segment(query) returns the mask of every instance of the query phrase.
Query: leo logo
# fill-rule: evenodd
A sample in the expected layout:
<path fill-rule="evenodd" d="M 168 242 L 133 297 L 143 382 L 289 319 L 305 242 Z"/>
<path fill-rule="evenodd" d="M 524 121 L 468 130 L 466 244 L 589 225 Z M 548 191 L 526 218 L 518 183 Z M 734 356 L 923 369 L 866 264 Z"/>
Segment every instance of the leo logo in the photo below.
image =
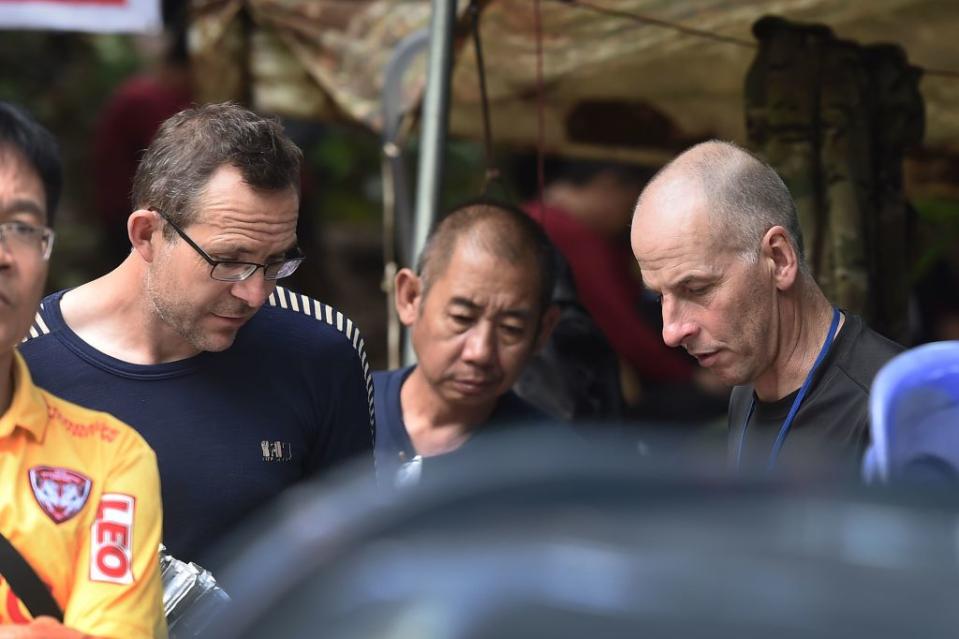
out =
<path fill-rule="evenodd" d="M 96 519 L 91 527 L 90 572 L 90 580 L 125 585 L 134 582 L 131 566 L 133 553 L 133 535 L 132 530 L 135 512 L 135 498 L 129 495 L 114 493 L 103 493 L 98 507 Z"/>
<path fill-rule="evenodd" d="M 86 503 L 91 491 L 92 481 L 87 477 L 77 472 L 65 468 L 44 466 L 36 466 L 28 470 L 30 485 L 37 501 L 43 511 L 57 524 L 63 523 L 77 514 Z"/>

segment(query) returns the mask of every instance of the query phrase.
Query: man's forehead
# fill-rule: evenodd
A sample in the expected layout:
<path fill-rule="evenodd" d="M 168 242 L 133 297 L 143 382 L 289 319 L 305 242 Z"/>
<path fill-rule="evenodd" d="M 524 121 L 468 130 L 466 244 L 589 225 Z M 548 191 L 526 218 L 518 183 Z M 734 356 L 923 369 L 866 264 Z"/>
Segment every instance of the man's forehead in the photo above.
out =
<path fill-rule="evenodd" d="M 225 178 L 214 183 L 212 188 L 206 188 L 198 194 L 194 204 L 195 218 L 193 223 L 230 227 L 243 227 L 251 225 L 267 225 L 277 232 L 296 226 L 299 214 L 299 196 L 293 187 L 274 190 L 258 189 L 241 180 L 235 181 Z"/>
<path fill-rule="evenodd" d="M 447 263 L 446 271 L 455 277 L 460 274 L 474 271 L 490 271 L 498 273 L 517 272 L 528 274 L 531 279 L 536 277 L 536 269 L 531 267 L 536 264 L 536 257 L 531 249 L 523 251 L 516 255 L 509 256 L 498 250 L 495 244 L 489 238 L 476 235 L 467 235 L 459 238 L 452 244 L 450 257 Z"/>
<path fill-rule="evenodd" d="M 713 277 L 725 261 L 725 251 L 717 243 L 714 234 L 704 222 L 704 218 L 678 218 L 677 224 L 635 228 L 632 238 L 632 248 L 646 285 L 657 290 L 674 286 L 688 279 Z"/>
<path fill-rule="evenodd" d="M 38 182 L 42 182 L 38 172 L 21 150 L 11 144 L 0 142 L 0 167 L 6 171 L 15 171 L 21 174 L 25 178 L 33 179 Z"/>
<path fill-rule="evenodd" d="M 670 250 L 662 250 L 643 259 L 638 260 L 644 285 L 652 290 L 659 291 L 669 290 L 688 285 L 707 283 L 725 278 L 731 268 L 742 257 L 737 252 L 707 240 L 700 244 L 674 244 Z"/>
<path fill-rule="evenodd" d="M 453 296 L 466 299 L 498 293 L 520 297 L 530 297 L 531 302 L 535 301 L 535 292 L 538 288 L 536 261 L 532 255 L 525 255 L 516 261 L 508 259 L 478 245 L 466 242 L 458 242 L 449 258 L 444 270 L 436 280 L 436 284 L 440 284 Z"/>
<path fill-rule="evenodd" d="M 43 182 L 37 170 L 17 148 L 10 145 L 0 143 L 0 170 L 4 175 L 5 184 L 2 192 L 3 198 L 0 205 L 5 211 L 11 208 L 19 208 L 46 218 L 46 194 Z"/>
<path fill-rule="evenodd" d="M 700 265 L 686 265 L 673 269 L 649 273 L 649 279 L 644 275 L 644 283 L 649 288 L 659 291 L 678 288 L 684 286 L 707 282 L 715 280 L 721 276 L 723 270 L 716 264 L 704 264 Z"/>
<path fill-rule="evenodd" d="M 687 203 L 679 206 L 652 207 L 637 212 L 631 231 L 631 243 L 634 254 L 642 267 L 644 261 L 652 259 L 661 259 L 663 256 L 696 248 L 705 250 L 709 250 L 715 239 L 710 226 L 707 212 L 695 203 Z"/>

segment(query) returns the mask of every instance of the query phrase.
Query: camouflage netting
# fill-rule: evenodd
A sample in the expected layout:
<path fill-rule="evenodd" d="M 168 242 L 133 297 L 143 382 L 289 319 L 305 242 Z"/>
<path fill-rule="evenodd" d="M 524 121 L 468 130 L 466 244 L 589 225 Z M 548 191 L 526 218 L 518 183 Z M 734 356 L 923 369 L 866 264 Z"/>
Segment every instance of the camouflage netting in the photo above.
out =
<path fill-rule="evenodd" d="M 779 169 L 797 195 L 811 264 L 829 296 L 892 337 L 903 338 L 908 283 L 906 206 L 902 191 L 903 151 L 923 138 L 923 101 L 926 115 L 924 145 L 950 155 L 959 150 L 959 76 L 917 72 L 906 60 L 919 67 L 957 69 L 952 45 L 959 30 L 959 5 L 937 0 L 689 0 L 588 0 L 604 14 L 570 0 L 542 0 L 545 145 L 550 153 L 661 164 L 692 141 L 716 136 L 760 149 Z M 285 116 L 347 120 L 378 131 L 382 125 L 380 100 L 385 66 L 398 42 L 429 25 L 430 0 L 192 0 L 191 49 L 202 100 L 236 99 Z M 536 46 L 532 0 L 482 0 L 481 24 L 494 138 L 501 145 L 532 148 L 537 136 Z M 461 0 L 452 83 L 451 135 L 478 139 L 482 136 L 476 64 L 467 26 L 466 0 Z M 414 107 L 423 94 L 424 59 L 405 84 L 404 99 Z M 752 24 L 765 13 L 829 27 L 790 27 L 784 22 L 767 22 L 754 36 Z M 643 15 L 716 35 L 721 41 L 636 19 Z M 748 76 L 745 99 L 749 118 L 744 118 L 743 80 Z"/>
<path fill-rule="evenodd" d="M 756 23 L 755 32 L 761 46 L 746 81 L 747 125 L 750 145 L 760 151 L 785 179 L 797 202 L 809 264 L 828 297 L 842 307 L 864 315 L 871 325 L 892 338 L 905 339 L 909 268 L 908 211 L 903 192 L 902 164 L 905 151 L 921 142 L 924 128 L 923 102 L 918 89 L 920 71 L 908 64 L 903 50 L 891 45 L 866 47 L 838 39 L 827 27 L 792 24 L 768 17 Z"/>
<path fill-rule="evenodd" d="M 713 136 L 745 143 L 742 82 L 757 51 L 751 25 L 764 14 L 829 25 L 838 36 L 864 45 L 888 41 L 902 46 L 913 65 L 957 69 L 952 43 L 959 32 L 959 6 L 939 0 L 694 0 L 589 0 L 589 4 L 623 14 L 606 14 L 560 0 L 542 0 L 546 137 L 550 150 L 569 155 L 660 161 L 690 140 Z M 379 102 L 385 65 L 394 47 L 407 35 L 429 26 L 430 0 L 192 0 L 191 42 L 202 98 L 248 100 L 258 108 L 291 116 L 345 119 L 378 130 L 381 124 Z M 483 0 L 482 28 L 495 137 L 499 143 L 530 147 L 537 137 L 533 0 Z M 475 59 L 466 28 L 466 0 L 459 1 L 462 25 L 454 68 L 451 130 L 454 135 L 479 139 L 481 134 Z M 927 145 L 959 147 L 959 78 L 925 74 L 919 82 L 928 113 Z M 647 16 L 710 32 L 737 42 L 720 42 L 631 19 L 624 14 Z M 421 73 L 407 87 L 408 100 L 415 105 L 423 89 Z"/>

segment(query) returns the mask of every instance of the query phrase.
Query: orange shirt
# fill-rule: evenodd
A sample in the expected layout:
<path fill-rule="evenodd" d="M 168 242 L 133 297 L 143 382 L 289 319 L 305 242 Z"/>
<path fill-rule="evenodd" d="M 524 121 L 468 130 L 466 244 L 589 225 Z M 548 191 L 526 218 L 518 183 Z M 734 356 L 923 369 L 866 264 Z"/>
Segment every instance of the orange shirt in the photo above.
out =
<path fill-rule="evenodd" d="M 96 636 L 121 638 L 166 637 L 157 549 L 161 539 L 161 501 L 155 453 L 135 430 L 108 414 L 87 409 L 58 398 L 35 386 L 20 354 L 15 352 L 12 405 L 0 418 L 0 530 L 35 569 L 63 610 L 65 626 Z M 0 624 L 26 623 L 32 616 L 0 577 Z"/>

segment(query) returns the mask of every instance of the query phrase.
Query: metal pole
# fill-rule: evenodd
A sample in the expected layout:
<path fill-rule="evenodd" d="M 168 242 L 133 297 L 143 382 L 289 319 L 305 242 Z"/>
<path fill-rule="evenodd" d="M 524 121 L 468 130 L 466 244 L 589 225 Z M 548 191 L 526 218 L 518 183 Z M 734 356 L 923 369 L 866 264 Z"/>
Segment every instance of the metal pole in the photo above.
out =
<path fill-rule="evenodd" d="M 410 254 L 415 261 L 423 247 L 439 206 L 443 181 L 443 153 L 445 148 L 448 125 L 449 101 L 452 60 L 453 29 L 456 21 L 457 0 L 432 0 L 426 89 L 424 94 L 417 182 L 416 206 L 413 228 L 413 245 Z M 404 363 L 409 364 L 416 360 L 408 337 L 404 344 Z"/>
<path fill-rule="evenodd" d="M 403 101 L 403 81 L 414 60 L 427 50 L 429 32 L 424 28 L 404 38 L 394 50 L 386 69 L 382 94 L 383 123 L 382 155 L 384 276 L 381 286 L 386 295 L 388 369 L 394 369 L 400 367 L 403 354 L 403 343 L 401 327 L 395 306 L 395 274 L 401 266 L 410 266 L 412 261 L 408 254 L 411 249 L 412 204 L 410 198 L 402 147 L 403 123 L 412 107 L 408 107 Z"/>

